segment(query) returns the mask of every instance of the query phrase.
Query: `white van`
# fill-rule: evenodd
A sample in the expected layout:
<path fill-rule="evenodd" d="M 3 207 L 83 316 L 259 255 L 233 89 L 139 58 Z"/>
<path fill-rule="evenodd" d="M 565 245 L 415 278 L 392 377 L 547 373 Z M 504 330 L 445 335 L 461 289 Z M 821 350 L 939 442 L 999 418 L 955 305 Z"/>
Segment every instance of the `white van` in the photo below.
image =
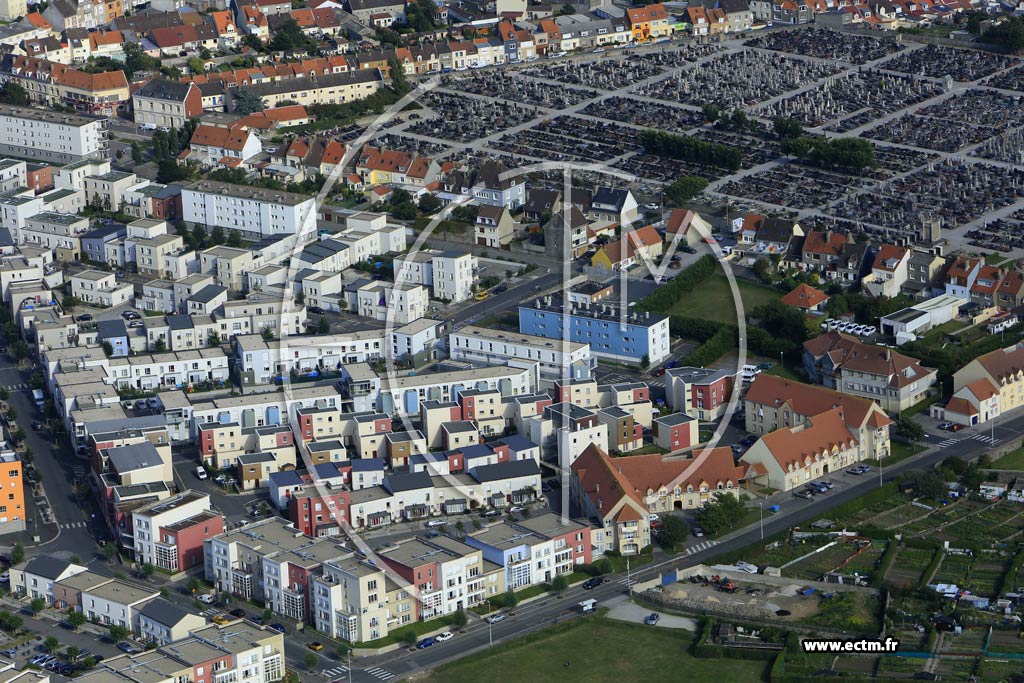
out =
<path fill-rule="evenodd" d="M 427 528 L 434 528 L 443 526 L 447 523 L 443 520 L 431 520 L 426 523 Z"/>
<path fill-rule="evenodd" d="M 196 469 L 196 476 L 201 480 L 206 480 L 208 477 L 207 473 L 203 466 L 199 465 Z"/>
<path fill-rule="evenodd" d="M 752 382 L 758 374 L 761 374 L 762 370 L 756 366 L 747 364 L 743 366 L 741 372 L 743 380 L 746 384 Z"/>
<path fill-rule="evenodd" d="M 581 613 L 587 613 L 592 612 L 596 609 L 597 601 L 593 599 L 589 599 L 578 603 L 578 608 Z"/>

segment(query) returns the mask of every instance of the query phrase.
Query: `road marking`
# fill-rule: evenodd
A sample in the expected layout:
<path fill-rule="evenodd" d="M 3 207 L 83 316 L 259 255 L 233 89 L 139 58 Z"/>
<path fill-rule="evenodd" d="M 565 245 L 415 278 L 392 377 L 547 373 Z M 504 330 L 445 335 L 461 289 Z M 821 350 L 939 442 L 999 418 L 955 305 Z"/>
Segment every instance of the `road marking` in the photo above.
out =
<path fill-rule="evenodd" d="M 348 672 L 347 668 L 343 666 L 339 666 L 331 669 L 323 670 L 320 674 L 326 678 L 330 678 L 334 676 L 340 675 Z"/>
<path fill-rule="evenodd" d="M 394 674 L 386 670 L 377 667 L 369 669 L 364 670 L 369 674 L 380 680 L 387 680 L 395 676 Z"/>
<path fill-rule="evenodd" d="M 971 439 L 992 445 L 999 443 L 1000 439 L 992 437 L 988 435 L 980 434 L 976 434 L 970 437 Z"/>
<path fill-rule="evenodd" d="M 938 445 L 941 448 L 947 448 L 958 443 L 959 443 L 960 439 L 946 439 L 939 442 Z"/>
<path fill-rule="evenodd" d="M 66 529 L 82 528 L 88 525 L 84 522 L 73 522 L 69 523 L 64 523 L 59 525 L 61 528 Z"/>

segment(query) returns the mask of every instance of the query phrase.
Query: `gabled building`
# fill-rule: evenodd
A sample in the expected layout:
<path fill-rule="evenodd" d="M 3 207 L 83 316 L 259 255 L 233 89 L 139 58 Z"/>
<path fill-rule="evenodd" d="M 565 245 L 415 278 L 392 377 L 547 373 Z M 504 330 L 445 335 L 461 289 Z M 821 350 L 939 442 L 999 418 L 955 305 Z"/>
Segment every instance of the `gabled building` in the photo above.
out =
<path fill-rule="evenodd" d="M 927 397 L 928 390 L 936 383 L 936 370 L 921 366 L 919 361 L 890 349 L 865 344 L 854 338 L 835 331 L 830 331 L 804 343 L 803 358 L 804 372 L 813 382 L 836 390 L 841 393 L 864 397 L 877 401 L 882 408 L 890 412 L 901 412 Z"/>

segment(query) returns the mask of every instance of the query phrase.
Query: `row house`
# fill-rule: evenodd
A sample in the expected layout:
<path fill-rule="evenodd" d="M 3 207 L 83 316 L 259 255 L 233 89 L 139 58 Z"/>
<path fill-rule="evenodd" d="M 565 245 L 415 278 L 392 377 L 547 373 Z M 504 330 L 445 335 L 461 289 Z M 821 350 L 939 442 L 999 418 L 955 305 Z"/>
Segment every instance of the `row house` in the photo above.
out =
<path fill-rule="evenodd" d="M 934 369 L 923 367 L 918 360 L 889 349 L 865 344 L 854 338 L 835 331 L 830 331 L 804 343 L 803 356 L 804 371 L 811 381 L 844 393 L 874 400 L 886 411 L 895 413 L 905 410 L 926 398 L 929 390 L 936 382 L 937 373 Z"/>
<path fill-rule="evenodd" d="M 847 428 L 857 441 L 861 450 L 860 459 L 883 460 L 890 452 L 889 429 L 892 421 L 875 401 L 843 394 L 828 388 L 810 385 L 762 373 L 752 383 L 744 396 L 745 431 L 755 435 L 763 435 L 782 429 L 799 426 L 815 415 L 828 410 L 839 408 Z"/>
<path fill-rule="evenodd" d="M 197 425 L 199 455 L 204 465 L 213 469 L 225 469 L 237 465 L 239 458 L 249 454 L 269 454 L 277 464 L 277 470 L 296 466 L 296 454 L 293 433 L 289 427 L 284 425 L 268 425 L 252 427 L 244 427 L 235 422 L 215 423 Z"/>
<path fill-rule="evenodd" d="M 120 389 L 132 389 L 146 391 L 161 389 L 187 389 L 194 385 L 227 381 L 229 373 L 229 360 L 221 348 L 201 348 L 196 350 L 138 355 L 122 358 L 111 358 L 109 366 L 109 381 Z"/>
<path fill-rule="evenodd" d="M 764 435 L 741 457 L 740 461 L 746 470 L 746 478 L 782 491 L 789 491 L 801 485 L 851 466 L 863 459 L 864 454 L 855 437 L 846 426 L 842 408 L 834 408 L 812 416 L 797 426 L 782 428 Z"/>
<path fill-rule="evenodd" d="M 179 155 L 179 160 L 199 163 L 204 169 L 223 168 L 243 168 L 249 160 L 262 152 L 262 146 L 258 138 L 249 130 L 238 127 L 224 127 L 201 124 L 194 131 L 189 141 L 189 147 Z"/>
<path fill-rule="evenodd" d="M 30 103 L 50 107 L 69 107 L 78 113 L 102 116 L 113 116 L 130 109 L 130 96 L 129 87 L 123 71 L 92 73 L 76 70 L 63 64 L 7 54 L 0 63 L 0 72 L 23 87 L 26 91 Z"/>
<path fill-rule="evenodd" d="M 133 548 L 135 561 L 141 564 L 150 564 L 159 569 L 174 574 L 203 566 L 203 548 L 205 540 L 224 532 L 225 522 L 223 515 L 213 511 L 208 494 L 187 490 L 171 498 L 146 505 L 132 512 Z"/>
<path fill-rule="evenodd" d="M 908 273 L 911 251 L 908 247 L 888 244 L 883 244 L 874 258 L 871 273 L 863 278 L 862 283 L 865 292 L 875 297 L 893 298 L 898 295 L 909 277 Z"/>

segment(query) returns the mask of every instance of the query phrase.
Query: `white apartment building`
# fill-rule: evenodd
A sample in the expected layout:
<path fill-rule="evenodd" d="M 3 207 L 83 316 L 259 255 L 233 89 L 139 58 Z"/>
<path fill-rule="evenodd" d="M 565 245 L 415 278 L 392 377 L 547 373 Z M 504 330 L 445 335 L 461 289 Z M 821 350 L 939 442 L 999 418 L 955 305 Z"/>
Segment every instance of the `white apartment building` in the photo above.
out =
<path fill-rule="evenodd" d="M 477 263 L 476 257 L 469 253 L 450 251 L 443 252 L 429 251 L 419 251 L 394 260 L 394 274 L 396 282 L 411 284 L 420 284 L 431 288 L 433 298 L 454 303 L 467 300 L 473 296 L 473 289 L 476 279 L 474 273 Z"/>
<path fill-rule="evenodd" d="M 191 350 L 116 358 L 111 358 L 109 366 L 109 380 L 120 389 L 131 388 L 143 390 L 150 390 L 162 388 L 179 388 L 208 381 L 225 381 L 229 375 L 229 359 L 221 348 L 202 348 Z"/>
<path fill-rule="evenodd" d="M 196 491 L 188 490 L 171 498 L 146 505 L 132 512 L 135 559 L 137 563 L 148 563 L 165 570 L 177 572 L 179 567 L 178 550 L 176 544 L 163 542 L 162 533 L 163 529 L 210 510 L 210 496 Z"/>
<path fill-rule="evenodd" d="M 242 335 L 261 334 L 266 329 L 271 330 L 275 337 L 284 337 L 301 334 L 304 330 L 303 325 L 306 319 L 306 307 L 266 293 L 253 293 L 243 300 L 226 301 L 214 316 L 214 320 L 219 326 L 218 332 L 222 340 Z"/>
<path fill-rule="evenodd" d="M 46 110 L 2 105 L 0 109 L 0 154 L 51 162 L 66 163 L 78 161 L 84 158 L 106 158 L 108 154 L 108 134 L 105 119 L 87 117 Z"/>
<path fill-rule="evenodd" d="M 9 231 L 15 244 L 20 244 L 24 241 L 21 232 L 26 222 L 31 217 L 44 211 L 44 198 L 35 195 L 31 189 L 21 189 L 0 194 L 0 227 Z"/>
<path fill-rule="evenodd" d="M 388 634 L 389 613 L 386 602 L 387 595 L 386 578 L 382 570 L 354 555 L 347 558 L 325 563 L 319 575 L 313 574 L 310 590 L 312 598 L 312 620 L 316 629 L 333 637 L 355 643 L 381 638 Z"/>
<path fill-rule="evenodd" d="M 177 307 L 174 296 L 174 283 L 167 280 L 153 280 L 143 284 L 143 295 L 141 308 L 146 311 L 153 311 L 167 313 L 176 313 Z"/>
<path fill-rule="evenodd" d="M 467 326 L 449 334 L 449 354 L 451 359 L 490 365 L 504 365 L 517 366 L 522 364 L 537 365 L 540 377 L 555 379 L 567 376 L 574 379 L 588 378 L 590 373 L 596 366 L 596 359 L 590 354 L 590 344 L 566 341 L 474 326 Z"/>
<path fill-rule="evenodd" d="M 449 401 L 454 399 L 460 390 L 475 389 L 480 391 L 497 390 L 504 396 L 525 395 L 533 392 L 533 380 L 537 370 L 530 368 L 517 368 L 505 366 L 497 366 L 477 369 L 422 375 L 393 377 L 387 376 L 380 379 L 380 391 L 377 410 L 394 415 L 418 415 L 420 402 L 427 400 Z"/>
<path fill-rule="evenodd" d="M 80 596 L 80 608 L 89 621 L 105 625 L 116 625 L 125 627 L 130 631 L 134 631 L 138 621 L 138 613 L 148 601 L 158 598 L 160 591 L 115 579 L 96 587 L 83 590 Z"/>
<path fill-rule="evenodd" d="M 182 193 L 183 219 L 190 224 L 200 224 L 208 227 L 219 226 L 226 230 L 235 229 L 245 237 L 258 238 L 274 235 L 304 233 L 311 234 L 316 230 L 316 215 L 314 198 L 299 194 L 207 180 L 201 180 L 184 187 Z"/>
<path fill-rule="evenodd" d="M 89 219 L 71 214 L 44 212 L 28 218 L 21 232 L 24 243 L 39 246 L 49 250 L 56 251 L 65 257 L 72 256 L 76 258 L 80 256 L 80 243 L 79 236 L 89 229 Z"/>
<path fill-rule="evenodd" d="M 71 294 L 84 303 L 108 307 L 117 306 L 133 300 L 134 288 L 130 283 L 117 284 L 115 273 L 95 270 L 86 270 L 71 276 Z"/>
<path fill-rule="evenodd" d="M 389 323 L 396 326 L 402 326 L 426 316 L 429 306 L 429 297 L 427 289 L 420 285 L 404 285 L 375 281 L 362 286 L 357 290 L 355 311 L 358 315 Z"/>

